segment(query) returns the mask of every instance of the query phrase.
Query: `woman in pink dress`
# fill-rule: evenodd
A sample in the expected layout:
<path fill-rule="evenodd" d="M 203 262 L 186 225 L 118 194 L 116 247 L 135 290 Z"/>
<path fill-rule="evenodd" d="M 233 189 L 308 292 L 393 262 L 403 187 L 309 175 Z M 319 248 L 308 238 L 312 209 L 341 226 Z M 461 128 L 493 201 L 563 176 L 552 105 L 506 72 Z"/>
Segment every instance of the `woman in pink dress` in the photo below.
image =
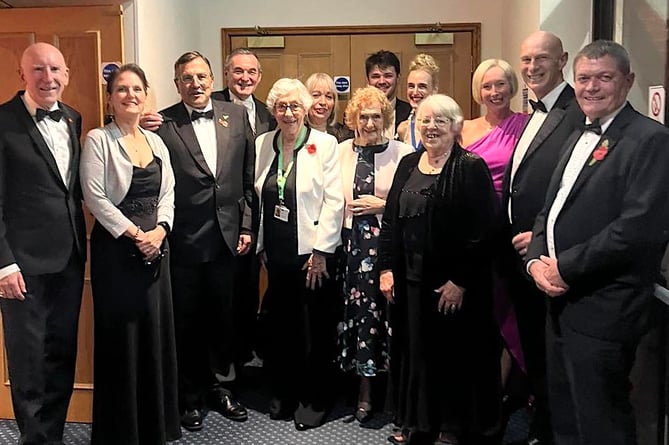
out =
<path fill-rule="evenodd" d="M 472 94 L 475 101 L 485 107 L 486 112 L 480 117 L 464 122 L 462 133 L 462 146 L 468 150 L 481 156 L 486 162 L 493 178 L 495 191 L 501 204 L 502 182 L 505 170 L 511 158 L 513 150 L 521 134 L 528 119 L 528 115 L 512 111 L 510 102 L 517 92 L 518 88 L 517 76 L 508 62 L 498 59 L 489 59 L 482 62 L 474 73 L 472 81 Z M 505 345 L 501 356 L 502 382 L 504 386 L 514 366 L 524 374 L 525 365 L 513 306 L 505 284 L 504 277 L 496 273 L 495 288 L 495 308 L 496 316 Z"/>

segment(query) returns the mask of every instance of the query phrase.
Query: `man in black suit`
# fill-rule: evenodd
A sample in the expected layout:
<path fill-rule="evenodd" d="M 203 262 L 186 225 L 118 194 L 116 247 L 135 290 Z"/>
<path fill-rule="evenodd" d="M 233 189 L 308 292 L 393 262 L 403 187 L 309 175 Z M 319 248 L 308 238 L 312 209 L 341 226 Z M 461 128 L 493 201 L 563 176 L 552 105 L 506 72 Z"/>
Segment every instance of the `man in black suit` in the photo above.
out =
<path fill-rule="evenodd" d="M 227 375 L 234 360 L 235 343 L 239 340 L 233 317 L 237 255 L 247 254 L 251 245 L 251 210 L 254 162 L 253 139 L 244 107 L 211 99 L 213 76 L 209 61 L 198 52 L 186 52 L 175 63 L 175 83 L 182 101 L 162 111 L 164 122 L 157 131 L 169 149 L 176 180 L 174 227 L 170 235 L 173 293 L 179 379 L 179 395 L 183 426 L 190 430 L 201 430 L 205 405 L 232 420 L 242 421 L 247 419 L 247 410 L 233 399 L 229 387 L 224 388 L 221 377 Z"/>
<path fill-rule="evenodd" d="M 224 75 L 227 87 L 223 90 L 211 93 L 213 99 L 236 103 L 245 107 L 254 136 L 276 129 L 276 121 L 264 102 L 255 97 L 254 93 L 262 78 L 262 68 L 256 54 L 247 48 L 237 48 L 226 57 L 224 67 Z M 252 351 L 258 349 L 257 321 L 259 305 L 259 287 L 260 265 L 254 243 L 251 248 L 251 253 L 239 259 L 238 290 L 235 313 L 240 334 L 237 357 L 239 364 L 247 362 L 253 358 Z M 259 221 L 253 221 L 253 233 L 258 231 Z M 258 202 L 254 192 L 253 208 L 257 209 Z"/>
<path fill-rule="evenodd" d="M 226 89 L 212 93 L 213 99 L 236 103 L 245 107 L 254 136 L 276 129 L 276 121 L 265 104 L 253 95 L 262 78 L 262 69 L 256 54 L 246 48 L 236 48 L 226 58 L 224 66 L 224 76 L 226 80 Z"/>
<path fill-rule="evenodd" d="M 400 61 L 393 52 L 385 50 L 381 50 L 367 57 L 365 63 L 366 75 L 369 86 L 373 86 L 383 91 L 389 101 L 394 109 L 393 120 L 389 128 L 386 132 L 385 136 L 392 140 L 396 138 L 397 128 L 401 122 L 407 120 L 412 110 L 410 104 L 397 98 L 396 93 L 397 84 L 400 78 Z"/>
<path fill-rule="evenodd" d="M 583 117 L 575 101 L 573 88 L 564 81 L 563 73 L 568 57 L 559 38 L 549 32 L 539 31 L 528 36 L 521 45 L 520 57 L 522 79 L 535 95 L 537 102 L 532 100 L 533 112 L 515 148 L 505 174 L 503 186 L 503 207 L 506 215 L 507 239 L 514 248 L 516 253 L 508 251 L 513 257 L 507 264 L 511 265 L 507 274 L 516 313 L 530 386 L 534 399 L 529 428 L 528 443 L 535 445 L 551 443 L 551 435 L 547 396 L 545 352 L 545 302 L 542 294 L 526 274 L 523 262 L 530 240 L 535 218 L 543 206 L 547 187 L 552 173 L 564 149 L 564 142 L 573 130 L 576 122 Z"/>
<path fill-rule="evenodd" d="M 19 443 L 28 445 L 41 444 L 61 444 L 65 419 L 74 383 L 78 320 L 83 284 L 86 244 L 78 171 L 80 151 L 81 115 L 58 100 L 69 81 L 69 72 L 62 54 L 57 48 L 46 43 L 35 43 L 25 50 L 21 59 L 20 74 L 26 88 L 0 108 L 0 299 L 14 412 L 21 434 Z"/>
<path fill-rule="evenodd" d="M 635 111 L 625 100 L 634 80 L 627 52 L 616 42 L 596 41 L 583 48 L 574 60 L 575 98 L 586 117 L 582 130 L 574 131 L 566 143 L 567 150 L 555 169 L 547 191 L 546 204 L 537 218 L 527 256 L 527 268 L 538 288 L 549 296 L 549 315 L 546 333 L 549 397 L 554 434 L 557 444 L 602 444 L 621 445 L 636 444 L 634 415 L 629 399 L 629 374 L 640 338 L 650 327 L 653 289 L 669 230 L 669 190 L 666 186 L 666 167 L 669 163 L 669 130 Z"/>

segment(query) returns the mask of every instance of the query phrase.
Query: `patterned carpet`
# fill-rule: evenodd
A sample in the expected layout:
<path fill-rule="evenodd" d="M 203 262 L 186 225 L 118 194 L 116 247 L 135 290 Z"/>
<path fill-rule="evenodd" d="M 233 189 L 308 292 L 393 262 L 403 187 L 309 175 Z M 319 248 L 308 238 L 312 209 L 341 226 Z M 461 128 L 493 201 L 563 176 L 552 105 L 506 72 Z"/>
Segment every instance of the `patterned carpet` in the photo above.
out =
<path fill-rule="evenodd" d="M 386 438 L 391 434 L 393 426 L 388 416 L 379 414 L 363 426 L 356 423 L 345 424 L 341 421 L 352 413 L 353 409 L 341 403 L 337 405 L 326 424 L 319 428 L 302 432 L 296 430 L 291 421 L 271 421 L 266 413 L 267 397 L 255 391 L 248 390 L 240 392 L 240 399 L 250 408 L 248 422 L 241 423 L 229 421 L 213 411 L 206 417 L 204 430 L 197 432 L 183 431 L 183 436 L 179 441 L 171 442 L 170 445 L 341 445 L 345 444 L 358 445 L 380 445 L 387 444 Z M 527 433 L 527 420 L 525 411 L 518 411 L 512 418 L 507 429 L 504 444 L 520 443 Z M 68 423 L 66 427 L 64 441 L 65 445 L 88 445 L 90 440 L 90 424 Z M 0 420 L 0 445 L 16 444 L 19 436 L 17 425 L 14 421 Z"/>

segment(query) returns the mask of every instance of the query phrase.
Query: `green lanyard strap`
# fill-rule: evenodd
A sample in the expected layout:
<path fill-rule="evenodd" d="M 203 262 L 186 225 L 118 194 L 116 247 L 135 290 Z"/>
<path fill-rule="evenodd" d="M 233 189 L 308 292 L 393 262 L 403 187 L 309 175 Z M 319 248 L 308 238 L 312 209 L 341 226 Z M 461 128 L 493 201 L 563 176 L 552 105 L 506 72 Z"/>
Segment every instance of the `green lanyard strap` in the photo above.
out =
<path fill-rule="evenodd" d="M 307 127 L 302 127 L 296 141 L 295 147 L 292 158 L 284 173 L 283 168 L 283 142 L 280 134 L 277 143 L 279 150 L 278 156 L 277 177 L 277 186 L 280 205 L 284 205 L 285 188 L 287 180 L 295 161 L 297 150 L 305 143 L 307 130 Z"/>

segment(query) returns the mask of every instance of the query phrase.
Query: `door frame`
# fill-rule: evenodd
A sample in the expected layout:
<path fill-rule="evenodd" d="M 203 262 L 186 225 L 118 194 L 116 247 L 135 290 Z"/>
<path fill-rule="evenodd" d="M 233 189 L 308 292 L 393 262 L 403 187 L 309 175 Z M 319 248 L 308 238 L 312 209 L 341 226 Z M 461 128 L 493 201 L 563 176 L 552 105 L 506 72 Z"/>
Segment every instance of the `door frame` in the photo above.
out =
<path fill-rule="evenodd" d="M 262 28 L 257 26 L 253 28 L 221 28 L 222 52 L 221 72 L 224 72 L 225 59 L 232 49 L 231 41 L 233 37 L 278 36 L 351 35 L 394 34 L 469 32 L 472 36 L 472 67 L 477 67 L 480 62 L 481 52 L 481 23 L 451 23 L 445 24 L 437 23 L 433 24 L 366 26 L 330 26 L 296 27 L 278 27 Z M 472 118 L 478 115 L 479 105 L 471 98 Z"/>

